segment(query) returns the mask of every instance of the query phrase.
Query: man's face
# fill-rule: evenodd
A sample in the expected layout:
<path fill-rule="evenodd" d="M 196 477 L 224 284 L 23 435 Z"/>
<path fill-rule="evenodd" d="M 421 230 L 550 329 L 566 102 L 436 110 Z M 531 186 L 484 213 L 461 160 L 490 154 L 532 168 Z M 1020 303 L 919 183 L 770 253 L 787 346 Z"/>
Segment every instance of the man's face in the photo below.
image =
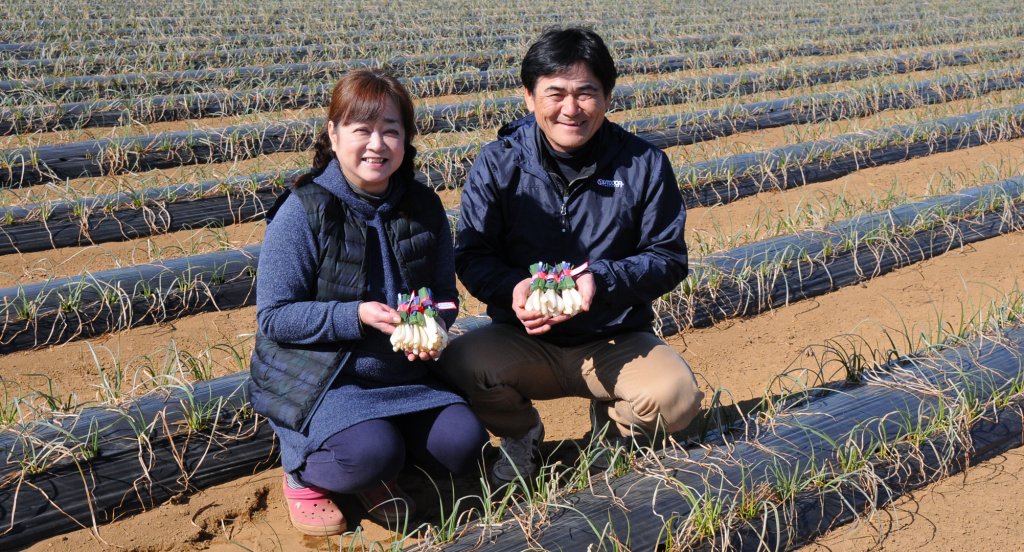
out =
<path fill-rule="evenodd" d="M 604 91 L 600 82 L 588 67 L 581 62 L 566 70 L 552 75 L 539 77 L 533 91 L 524 90 L 524 96 L 528 109 L 535 114 L 538 125 L 551 145 L 556 151 L 565 152 L 573 151 L 587 143 L 597 132 L 602 124 L 609 105 L 610 95 Z"/>

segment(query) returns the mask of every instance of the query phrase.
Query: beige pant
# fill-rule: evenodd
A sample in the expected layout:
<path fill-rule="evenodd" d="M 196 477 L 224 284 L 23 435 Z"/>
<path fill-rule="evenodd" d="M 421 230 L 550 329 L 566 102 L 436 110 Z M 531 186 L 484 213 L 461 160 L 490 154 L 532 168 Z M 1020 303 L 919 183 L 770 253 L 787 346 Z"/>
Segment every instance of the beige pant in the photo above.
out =
<path fill-rule="evenodd" d="M 656 429 L 674 432 L 685 428 L 698 412 L 703 396 L 690 368 L 677 352 L 652 333 L 633 332 L 572 347 L 560 347 L 527 335 L 520 330 L 504 324 L 492 324 L 453 340 L 437 364 L 438 374 L 466 394 L 473 409 L 488 429 L 496 435 L 506 437 L 521 437 L 538 421 L 539 416 L 531 401 L 574 396 L 595 399 L 596 417 L 610 419 L 609 435 L 631 436 L 634 425 L 648 432 Z"/>

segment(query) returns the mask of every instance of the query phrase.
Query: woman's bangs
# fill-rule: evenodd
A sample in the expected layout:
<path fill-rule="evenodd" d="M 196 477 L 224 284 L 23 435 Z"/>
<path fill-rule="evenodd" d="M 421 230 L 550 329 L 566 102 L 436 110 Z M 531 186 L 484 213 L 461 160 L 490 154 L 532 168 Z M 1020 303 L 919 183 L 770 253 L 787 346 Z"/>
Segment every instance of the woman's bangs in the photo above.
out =
<path fill-rule="evenodd" d="M 377 90 L 365 90 L 360 93 L 355 93 L 350 96 L 351 99 L 342 118 L 342 124 L 361 123 L 376 121 L 384 112 L 388 104 L 390 97 L 386 88 L 382 88 Z"/>

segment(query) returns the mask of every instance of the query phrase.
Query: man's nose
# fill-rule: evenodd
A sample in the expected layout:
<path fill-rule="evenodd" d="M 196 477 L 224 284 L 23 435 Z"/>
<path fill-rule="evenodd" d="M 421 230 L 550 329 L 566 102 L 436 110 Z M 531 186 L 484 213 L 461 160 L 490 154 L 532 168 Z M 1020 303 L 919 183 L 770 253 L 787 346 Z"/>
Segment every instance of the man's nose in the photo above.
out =
<path fill-rule="evenodd" d="M 561 110 L 564 115 L 571 116 L 575 116 L 580 110 L 579 102 L 577 98 L 570 94 L 565 97 L 562 102 Z"/>

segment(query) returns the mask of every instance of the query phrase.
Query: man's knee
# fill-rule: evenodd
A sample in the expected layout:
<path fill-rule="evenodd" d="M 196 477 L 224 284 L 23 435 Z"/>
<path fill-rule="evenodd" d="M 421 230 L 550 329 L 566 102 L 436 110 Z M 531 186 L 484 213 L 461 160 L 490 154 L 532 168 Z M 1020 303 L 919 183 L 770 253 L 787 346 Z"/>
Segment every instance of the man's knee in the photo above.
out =
<path fill-rule="evenodd" d="M 488 382 L 500 377 L 500 372 L 504 364 L 496 354 L 493 345 L 493 331 L 486 328 L 480 330 L 472 331 L 452 341 L 434 368 L 437 375 L 450 384 L 456 387 L 471 397 L 489 386 Z"/>
<path fill-rule="evenodd" d="M 639 391 L 632 400 L 624 400 L 620 403 L 630 411 L 619 416 L 623 425 L 635 424 L 645 431 L 661 431 L 674 432 L 685 428 L 698 412 L 703 398 L 702 392 L 690 386 L 666 383 Z"/>
<path fill-rule="evenodd" d="M 703 392 L 696 385 L 691 374 L 677 376 L 671 386 L 667 385 L 664 387 L 665 391 L 659 399 L 661 417 L 666 431 L 672 433 L 679 431 L 687 427 L 699 412 L 704 396 Z"/>
<path fill-rule="evenodd" d="M 684 429 L 698 413 L 704 396 L 697 383 L 688 365 L 675 352 L 663 361 L 655 364 L 657 369 L 648 371 L 642 378 L 634 381 L 628 397 L 623 397 L 625 405 L 631 412 L 619 414 L 622 419 L 633 417 L 632 422 L 647 431 L 666 431 L 671 433 Z"/>

